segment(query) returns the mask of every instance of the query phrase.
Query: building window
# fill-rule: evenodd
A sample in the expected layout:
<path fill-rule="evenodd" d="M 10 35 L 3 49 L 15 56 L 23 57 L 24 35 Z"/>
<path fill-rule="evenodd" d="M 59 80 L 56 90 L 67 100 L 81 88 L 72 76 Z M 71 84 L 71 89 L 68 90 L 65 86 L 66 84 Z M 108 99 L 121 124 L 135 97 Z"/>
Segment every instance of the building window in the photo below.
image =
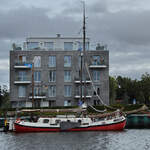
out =
<path fill-rule="evenodd" d="M 100 56 L 92 56 L 92 65 L 100 65 Z"/>
<path fill-rule="evenodd" d="M 71 82 L 71 71 L 64 71 L 64 82 Z"/>
<path fill-rule="evenodd" d="M 34 74 L 34 81 L 36 82 L 40 82 L 41 80 L 41 72 L 39 71 L 35 71 Z"/>
<path fill-rule="evenodd" d="M 56 82 L 56 71 L 52 70 L 50 71 L 49 72 L 49 82 Z"/>
<path fill-rule="evenodd" d="M 34 67 L 41 67 L 41 56 L 35 56 L 33 60 L 34 64 Z"/>
<path fill-rule="evenodd" d="M 100 86 L 96 85 L 95 88 L 94 93 L 93 91 L 93 95 L 98 95 L 96 94 L 100 95 Z"/>
<path fill-rule="evenodd" d="M 78 42 L 78 50 L 81 51 L 83 50 L 83 42 Z M 85 42 L 85 50 L 89 50 L 89 42 Z"/>
<path fill-rule="evenodd" d="M 24 71 L 19 71 L 18 74 L 18 80 L 21 81 L 26 81 L 27 79 L 26 72 Z"/>
<path fill-rule="evenodd" d="M 51 85 L 50 87 L 49 85 L 48 92 L 48 96 L 51 97 L 56 97 L 56 86 L 55 85 Z"/>
<path fill-rule="evenodd" d="M 65 85 L 64 88 L 64 96 L 67 97 L 71 97 L 72 93 L 72 86 L 68 85 Z"/>
<path fill-rule="evenodd" d="M 19 56 L 19 63 L 25 63 L 26 61 L 26 56 Z"/>
<path fill-rule="evenodd" d="M 56 67 L 56 56 L 49 56 L 49 67 Z"/>
<path fill-rule="evenodd" d="M 69 51 L 73 50 L 73 42 L 64 42 L 64 50 Z"/>
<path fill-rule="evenodd" d="M 39 43 L 37 42 L 27 42 L 27 49 L 30 49 L 28 50 L 33 49 L 38 49 L 39 47 Z"/>
<path fill-rule="evenodd" d="M 71 100 L 65 100 L 64 102 L 64 106 L 71 106 Z"/>
<path fill-rule="evenodd" d="M 84 87 L 86 86 L 82 86 L 82 95 L 83 97 L 86 93 L 86 96 L 91 96 L 91 88 L 88 86 Z M 77 86 L 75 92 L 76 97 L 77 96 L 81 96 L 81 87 L 79 86 Z"/>
<path fill-rule="evenodd" d="M 78 51 L 82 51 L 82 43 L 80 42 L 76 42 L 78 43 L 77 48 Z"/>
<path fill-rule="evenodd" d="M 26 97 L 26 87 L 24 86 L 19 86 L 18 89 L 18 97 Z"/>
<path fill-rule="evenodd" d="M 100 79 L 100 71 L 96 70 L 94 70 L 93 73 L 93 81 L 99 81 Z"/>
<path fill-rule="evenodd" d="M 49 107 L 57 106 L 56 105 L 56 101 L 54 100 L 50 100 L 49 103 Z"/>
<path fill-rule="evenodd" d="M 54 43 L 52 42 L 44 42 L 44 47 L 48 50 L 53 50 L 54 48 Z"/>
<path fill-rule="evenodd" d="M 85 45 L 85 50 L 89 50 L 89 42 L 86 42 Z"/>
<path fill-rule="evenodd" d="M 71 56 L 64 56 L 64 67 L 71 67 Z"/>
<path fill-rule="evenodd" d="M 41 87 L 34 87 L 34 96 L 41 96 Z"/>
<path fill-rule="evenodd" d="M 17 102 L 17 107 L 22 108 L 20 107 L 25 107 L 25 102 L 23 101 L 19 101 L 21 102 Z"/>
<path fill-rule="evenodd" d="M 101 105 L 100 100 L 94 100 L 94 105 L 97 106 L 95 105 L 100 105 L 100 103 Z"/>

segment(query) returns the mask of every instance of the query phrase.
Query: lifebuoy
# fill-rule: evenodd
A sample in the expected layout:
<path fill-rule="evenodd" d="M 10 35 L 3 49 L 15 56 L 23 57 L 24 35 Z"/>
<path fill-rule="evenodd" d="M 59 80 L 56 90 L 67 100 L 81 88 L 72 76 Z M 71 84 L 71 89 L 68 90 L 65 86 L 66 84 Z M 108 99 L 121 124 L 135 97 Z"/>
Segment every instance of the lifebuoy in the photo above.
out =
<path fill-rule="evenodd" d="M 20 123 L 21 119 L 19 118 L 17 118 L 16 121 L 16 123 Z"/>

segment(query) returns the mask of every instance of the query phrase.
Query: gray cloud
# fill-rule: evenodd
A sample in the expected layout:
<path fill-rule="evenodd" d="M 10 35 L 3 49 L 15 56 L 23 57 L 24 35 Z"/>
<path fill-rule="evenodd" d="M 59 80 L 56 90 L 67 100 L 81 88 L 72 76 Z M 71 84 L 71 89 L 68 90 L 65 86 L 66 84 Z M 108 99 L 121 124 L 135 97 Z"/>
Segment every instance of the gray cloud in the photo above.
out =
<path fill-rule="evenodd" d="M 150 32 L 149 28 L 150 24 L 149 17 L 150 19 L 150 9 L 148 4 L 150 3 L 148 0 L 136 0 L 132 2 L 129 0 L 120 1 L 116 0 L 110 0 L 106 1 L 100 0 L 94 0 L 90 1 L 86 1 L 86 16 L 88 17 L 86 26 L 87 28 L 87 35 L 91 38 L 91 42 L 95 45 L 98 41 L 104 44 L 107 44 L 110 51 L 110 75 L 122 75 L 126 76 L 139 78 L 141 74 L 145 72 L 149 72 L 149 58 L 150 54 L 149 49 L 150 45 L 149 41 L 150 37 Z M 1 47 L 0 54 L 1 52 L 0 59 L 8 59 L 9 55 L 9 51 L 13 42 L 23 42 L 26 37 L 35 36 L 55 36 L 57 32 L 67 36 L 80 36 L 78 33 L 82 26 L 82 5 L 79 0 L 75 0 L 69 1 L 64 0 L 60 2 L 50 1 L 46 0 L 45 3 L 41 0 L 38 0 L 36 4 L 35 2 L 30 0 L 22 1 L 18 0 L 14 0 L 10 2 L 6 0 L 2 0 L 0 8 L 0 17 L 1 21 L 0 26 L 0 45 Z M 6 70 L 2 70 L 0 74 L 0 78 L 6 78 L 2 81 L 8 81 L 6 71 L 8 75 L 8 70 L 6 67 Z"/>
<path fill-rule="evenodd" d="M 0 12 L 1 17 L 2 16 L 1 20 L 3 20 L 1 24 L 0 25 L 0 38 L 5 39 L 9 39 L 26 37 L 31 36 L 43 36 L 48 35 L 46 36 L 51 36 L 51 34 L 55 34 L 58 32 L 67 33 L 71 33 L 75 34 L 71 31 L 74 31 L 78 29 L 78 22 L 77 22 L 70 17 L 63 15 L 65 14 L 59 15 L 58 15 L 55 17 L 50 18 L 47 14 L 49 10 L 45 9 L 37 8 L 31 7 L 33 8 L 21 8 L 14 10 L 9 11 L 6 13 L 4 13 Z"/>
<path fill-rule="evenodd" d="M 8 70 L 3 70 L 1 71 L 0 72 L 0 85 L 5 85 L 9 86 L 9 75 Z"/>
<path fill-rule="evenodd" d="M 128 43 L 131 44 L 139 45 L 143 44 L 144 45 L 148 43 L 149 43 L 150 34 L 150 30 L 148 30 L 150 25 L 150 21 L 149 19 L 150 15 L 150 11 L 139 12 L 131 11 L 125 11 L 121 12 L 118 12 L 114 14 L 107 14 L 109 15 L 105 17 L 104 21 L 105 23 L 110 25 L 108 31 L 106 31 L 113 35 L 117 40 L 126 42 L 128 45 Z"/>
<path fill-rule="evenodd" d="M 89 5 L 88 6 L 85 2 L 85 9 L 87 14 L 96 14 L 103 13 L 108 11 L 107 9 L 107 5 L 105 1 L 101 0 L 93 0 L 91 4 Z M 66 7 L 63 12 L 64 13 L 67 15 L 71 14 L 72 15 L 80 15 L 81 18 L 83 11 L 82 7 L 83 9 L 83 3 L 80 1 L 76 2 L 78 3 L 74 3 L 72 6 L 72 3 L 64 3 L 64 7 Z"/>

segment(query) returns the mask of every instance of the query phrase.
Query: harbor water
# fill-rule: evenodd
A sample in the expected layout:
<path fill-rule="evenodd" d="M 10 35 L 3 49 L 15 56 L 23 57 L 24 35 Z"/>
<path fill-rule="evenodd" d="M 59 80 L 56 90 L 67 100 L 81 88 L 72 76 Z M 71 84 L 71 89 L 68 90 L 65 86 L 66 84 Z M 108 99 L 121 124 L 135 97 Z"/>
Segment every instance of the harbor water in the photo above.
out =
<path fill-rule="evenodd" d="M 45 133 L 23 133 L 19 134 L 11 132 L 3 133 L 5 132 L 0 132 L 0 150 L 150 150 L 150 130 L 148 129 L 125 129 L 124 131 L 106 132 L 99 131 L 97 132 L 73 132 Z"/>

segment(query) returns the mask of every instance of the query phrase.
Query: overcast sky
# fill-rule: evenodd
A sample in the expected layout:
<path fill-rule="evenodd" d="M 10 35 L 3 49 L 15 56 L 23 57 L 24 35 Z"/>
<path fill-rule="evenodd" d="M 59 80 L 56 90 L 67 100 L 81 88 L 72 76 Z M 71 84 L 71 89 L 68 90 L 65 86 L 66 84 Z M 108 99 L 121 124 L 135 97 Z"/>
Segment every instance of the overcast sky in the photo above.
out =
<path fill-rule="evenodd" d="M 129 77 L 133 79 L 140 79 L 141 75 L 146 72 L 150 73 L 150 41 L 150 0 L 85 0 L 86 4 L 86 14 L 87 18 L 86 20 L 87 34 L 90 39 L 93 46 L 98 42 L 102 44 L 107 44 L 110 54 L 110 75 L 115 76 L 121 75 L 122 76 Z M 22 43 L 27 37 L 34 36 L 55 36 L 58 32 L 64 36 L 81 36 L 80 31 L 82 27 L 82 4 L 80 0 L 58 0 L 60 1 L 52 0 L 24 0 L 0 0 L 0 85 L 5 84 L 9 85 L 9 53 L 11 46 L 13 42 Z"/>

